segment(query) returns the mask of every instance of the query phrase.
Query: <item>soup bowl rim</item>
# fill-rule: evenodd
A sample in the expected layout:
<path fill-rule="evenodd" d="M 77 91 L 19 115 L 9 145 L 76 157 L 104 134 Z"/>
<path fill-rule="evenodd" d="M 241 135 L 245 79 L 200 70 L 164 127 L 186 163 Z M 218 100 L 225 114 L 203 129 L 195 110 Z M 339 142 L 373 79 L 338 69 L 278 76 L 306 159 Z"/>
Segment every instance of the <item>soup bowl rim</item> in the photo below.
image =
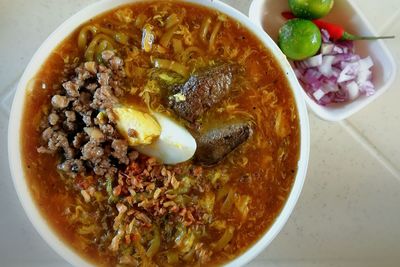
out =
<path fill-rule="evenodd" d="M 11 110 L 8 129 L 8 155 L 10 168 L 15 189 L 19 199 L 29 219 L 44 240 L 61 256 L 70 263 L 76 266 L 94 266 L 87 260 L 61 239 L 57 233 L 48 224 L 35 203 L 23 170 L 21 148 L 21 141 L 22 136 L 21 129 L 25 98 L 27 97 L 28 84 L 37 73 L 45 61 L 54 49 L 70 34 L 83 23 L 96 16 L 126 4 L 139 2 L 143 0 L 103 0 L 92 4 L 77 12 L 58 27 L 42 44 L 36 52 L 27 66 L 18 84 Z M 254 258 L 266 248 L 281 230 L 291 214 L 298 199 L 304 183 L 308 165 L 310 140 L 308 114 L 302 94 L 302 90 L 289 63 L 277 46 L 261 27 L 252 23 L 249 18 L 232 7 L 218 0 L 188 0 L 184 1 L 213 9 L 226 14 L 240 23 L 257 37 L 262 43 L 275 57 L 277 62 L 285 73 L 296 103 L 298 113 L 300 129 L 300 153 L 297 172 L 293 186 L 285 204 L 273 223 L 259 239 L 242 253 L 226 264 L 226 266 L 243 266 Z"/>

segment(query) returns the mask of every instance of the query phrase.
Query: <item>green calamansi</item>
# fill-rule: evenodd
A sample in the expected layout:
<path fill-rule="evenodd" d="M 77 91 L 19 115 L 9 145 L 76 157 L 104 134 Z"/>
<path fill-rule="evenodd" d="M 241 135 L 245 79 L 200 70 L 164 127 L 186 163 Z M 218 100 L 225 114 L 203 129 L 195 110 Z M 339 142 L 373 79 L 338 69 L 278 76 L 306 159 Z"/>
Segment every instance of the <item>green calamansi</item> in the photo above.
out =
<path fill-rule="evenodd" d="M 310 19 L 317 19 L 326 16 L 331 10 L 333 6 L 334 2 L 334 0 L 289 0 L 289 6 L 292 12 L 295 16 L 299 18 Z"/>
<path fill-rule="evenodd" d="M 321 34 L 319 28 L 312 22 L 308 20 L 300 19 L 293 19 L 288 21 L 280 28 L 279 33 L 279 37 L 278 44 L 283 53 L 290 59 L 295 60 L 301 60 L 305 59 L 314 55 L 319 51 L 321 44 Z"/>

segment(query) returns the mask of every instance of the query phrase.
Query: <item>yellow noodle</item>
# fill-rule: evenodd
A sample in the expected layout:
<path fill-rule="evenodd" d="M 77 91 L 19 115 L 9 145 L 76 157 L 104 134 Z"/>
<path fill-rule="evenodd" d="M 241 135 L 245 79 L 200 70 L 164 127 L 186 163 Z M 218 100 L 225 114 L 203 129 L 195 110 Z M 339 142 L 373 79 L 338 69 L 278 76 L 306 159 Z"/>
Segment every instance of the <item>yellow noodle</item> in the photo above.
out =
<path fill-rule="evenodd" d="M 185 66 L 177 62 L 171 60 L 163 59 L 158 59 L 158 58 L 153 60 L 154 67 L 163 69 L 167 69 L 175 72 L 185 77 L 189 76 L 188 75 L 188 68 Z"/>
<path fill-rule="evenodd" d="M 211 23 L 211 19 L 210 17 L 206 17 L 203 21 L 200 28 L 200 34 L 199 32 L 200 38 L 205 44 L 207 42 L 206 38 L 209 30 L 209 27 Z"/>
<path fill-rule="evenodd" d="M 107 28 L 103 27 L 97 27 L 99 32 L 102 33 L 103 33 L 109 36 L 112 36 L 113 39 L 119 43 L 124 44 L 128 44 L 128 39 L 129 39 L 128 35 L 122 32 L 117 32 Z"/>
<path fill-rule="evenodd" d="M 218 33 L 222 24 L 221 22 L 218 22 L 215 26 L 211 34 L 209 42 L 209 50 L 214 50 L 217 36 Z"/>
<path fill-rule="evenodd" d="M 182 40 L 174 38 L 172 39 L 172 43 L 173 49 L 175 54 L 179 54 L 183 52 L 183 47 Z"/>
<path fill-rule="evenodd" d="M 228 194 L 225 199 L 221 207 L 221 213 L 226 213 L 230 211 L 232 206 L 234 203 L 234 199 L 235 193 L 233 189 L 230 189 Z"/>
<path fill-rule="evenodd" d="M 197 54 L 202 55 L 204 54 L 202 50 L 199 48 L 195 46 L 191 46 L 187 48 L 181 53 L 181 59 L 183 62 L 187 62 L 189 59 L 191 54 L 194 52 L 199 53 Z"/>
<path fill-rule="evenodd" d="M 98 27 L 99 31 L 102 33 L 106 34 L 110 36 L 114 36 L 115 35 L 115 31 L 112 30 L 107 28 L 102 27 Z"/>
<path fill-rule="evenodd" d="M 154 236 L 152 240 L 150 241 L 150 245 L 146 253 L 147 257 L 152 258 L 158 251 L 160 247 L 161 241 L 160 235 L 160 231 L 157 226 L 154 226 L 153 228 Z"/>
<path fill-rule="evenodd" d="M 179 257 L 178 253 L 177 253 L 174 251 L 167 251 L 166 256 L 167 256 L 167 260 L 168 264 L 175 265 L 178 263 L 179 263 Z"/>
<path fill-rule="evenodd" d="M 147 16 L 144 14 L 142 13 L 138 15 L 135 21 L 135 26 L 138 28 L 142 28 L 146 22 L 147 20 Z"/>
<path fill-rule="evenodd" d="M 178 25 L 174 25 L 176 26 L 171 27 L 168 31 L 164 33 L 160 40 L 160 43 L 163 47 L 168 48 L 170 43 L 171 39 L 175 33 L 175 32 L 178 28 Z"/>
<path fill-rule="evenodd" d="M 128 35 L 125 34 L 121 32 L 119 32 L 114 35 L 114 39 L 119 43 L 121 44 L 128 45 L 128 41 L 129 39 Z"/>
<path fill-rule="evenodd" d="M 85 60 L 88 61 L 92 61 L 94 60 L 94 56 L 98 45 L 100 41 L 105 40 L 109 42 L 112 47 L 115 47 L 115 43 L 114 43 L 113 39 L 108 36 L 104 34 L 100 33 L 101 34 L 97 34 L 90 43 L 85 52 Z"/>
<path fill-rule="evenodd" d="M 102 62 L 102 55 L 101 55 L 103 51 L 113 49 L 112 45 L 106 40 L 101 40 L 103 41 L 100 41 L 96 48 L 95 56 L 98 63 Z"/>
<path fill-rule="evenodd" d="M 233 226 L 229 226 L 225 231 L 224 233 L 218 241 L 212 244 L 213 248 L 217 251 L 221 250 L 226 247 L 226 245 L 230 242 L 233 237 L 234 232 L 234 228 Z"/>
<path fill-rule="evenodd" d="M 88 25 L 84 27 L 83 27 L 79 33 L 78 40 L 78 46 L 80 50 L 86 49 L 88 41 L 88 32 L 89 32 L 94 36 L 98 33 L 98 29 L 96 26 L 92 25 Z"/>
<path fill-rule="evenodd" d="M 168 29 L 176 25 L 181 22 L 182 18 L 181 18 L 175 13 L 174 13 L 167 17 L 167 18 L 165 22 L 165 28 Z"/>

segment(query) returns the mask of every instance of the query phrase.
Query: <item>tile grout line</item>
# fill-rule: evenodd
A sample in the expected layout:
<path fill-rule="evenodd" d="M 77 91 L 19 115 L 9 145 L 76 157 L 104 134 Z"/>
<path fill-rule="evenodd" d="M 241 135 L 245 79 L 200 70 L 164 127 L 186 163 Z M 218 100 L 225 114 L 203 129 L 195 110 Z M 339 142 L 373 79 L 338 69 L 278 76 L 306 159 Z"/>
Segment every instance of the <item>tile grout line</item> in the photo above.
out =
<path fill-rule="evenodd" d="M 370 141 L 364 136 L 360 132 L 353 124 L 347 120 L 344 120 L 338 123 L 358 142 L 381 164 L 399 181 L 400 181 L 400 171 L 377 147 Z"/>
<path fill-rule="evenodd" d="M 389 25 L 390 26 L 397 20 L 400 15 L 400 9 L 399 9 L 393 14 L 395 15 L 393 15 L 381 26 L 378 31 L 378 34 L 382 34 L 387 30 L 389 29 Z"/>
<path fill-rule="evenodd" d="M 349 120 L 344 120 L 338 123 L 358 142 L 383 166 L 396 178 L 400 181 L 400 171 L 381 151 L 369 140 L 361 133 L 357 127 L 352 124 Z M 378 34 L 382 34 L 389 29 L 392 24 L 400 17 L 400 8 L 378 29 Z"/>
<path fill-rule="evenodd" d="M 0 108 L 0 110 L 3 110 L 3 114 L 4 113 L 8 116 L 10 115 L 12 103 L 13 101 L 14 95 L 16 91 L 19 79 L 19 77 L 16 81 L 5 90 L 5 94 L 1 95 Z"/>
<path fill-rule="evenodd" d="M 10 88 L 11 89 L 15 89 L 18 84 L 19 81 L 22 76 L 22 74 L 18 75 L 16 75 L 18 76 L 9 83 L 9 84 L 4 87 L 2 88 L 4 89 L 0 89 L 0 96 L 8 94 Z"/>

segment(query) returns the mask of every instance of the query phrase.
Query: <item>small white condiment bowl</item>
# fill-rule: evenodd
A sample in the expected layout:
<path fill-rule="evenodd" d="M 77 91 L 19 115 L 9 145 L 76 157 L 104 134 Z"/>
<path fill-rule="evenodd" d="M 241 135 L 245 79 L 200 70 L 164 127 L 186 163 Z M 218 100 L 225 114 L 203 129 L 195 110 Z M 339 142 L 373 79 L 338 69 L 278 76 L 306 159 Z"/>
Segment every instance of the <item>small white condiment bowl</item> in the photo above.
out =
<path fill-rule="evenodd" d="M 393 57 L 382 39 L 374 41 L 355 41 L 356 52 L 363 58 L 369 56 L 373 59 L 374 63 L 372 70 L 373 82 L 377 92 L 371 96 L 361 96 L 351 102 L 324 106 L 317 104 L 303 89 L 303 95 L 310 109 L 318 116 L 323 119 L 330 121 L 339 121 L 347 118 L 365 107 L 376 99 L 389 89 L 394 80 L 396 73 L 396 64 Z M 253 0 L 250 6 L 249 13 L 249 18 L 256 24 L 262 27 L 274 40 L 278 40 L 278 34 L 279 28 L 287 21 L 280 15 L 284 11 L 289 11 L 288 0 L 283 0 L 279 1 L 273 0 Z M 364 36 L 377 36 L 376 32 L 357 6 L 350 0 L 336 1 L 332 10 L 329 15 L 321 19 L 341 25 L 345 28 L 347 32 Z"/>
<path fill-rule="evenodd" d="M 8 142 L 9 162 L 15 188 L 21 203 L 28 217 L 38 232 L 49 245 L 66 260 L 73 265 L 81 267 L 93 265 L 62 240 L 55 231 L 51 228 L 42 215 L 33 198 L 30 191 L 30 186 L 27 182 L 23 169 L 21 151 L 21 138 L 30 138 L 20 131 L 28 82 L 34 77 L 54 49 L 59 44 L 81 24 L 98 15 L 122 5 L 138 1 L 132 0 L 103 0 L 88 6 L 70 18 L 54 31 L 40 47 L 34 55 L 19 82 L 12 106 L 8 132 Z M 273 224 L 262 237 L 242 254 L 225 265 L 230 266 L 243 266 L 262 252 L 281 230 L 292 212 L 302 189 L 308 164 L 310 143 L 308 115 L 302 94 L 302 90 L 289 63 L 271 38 L 260 27 L 256 27 L 246 16 L 233 8 L 217 0 L 190 0 L 190 2 L 217 10 L 234 18 L 256 35 L 261 41 L 275 56 L 281 67 L 286 74 L 294 95 L 299 115 L 301 138 L 300 156 L 298 164 L 298 169 L 292 189 L 284 206 Z"/>

